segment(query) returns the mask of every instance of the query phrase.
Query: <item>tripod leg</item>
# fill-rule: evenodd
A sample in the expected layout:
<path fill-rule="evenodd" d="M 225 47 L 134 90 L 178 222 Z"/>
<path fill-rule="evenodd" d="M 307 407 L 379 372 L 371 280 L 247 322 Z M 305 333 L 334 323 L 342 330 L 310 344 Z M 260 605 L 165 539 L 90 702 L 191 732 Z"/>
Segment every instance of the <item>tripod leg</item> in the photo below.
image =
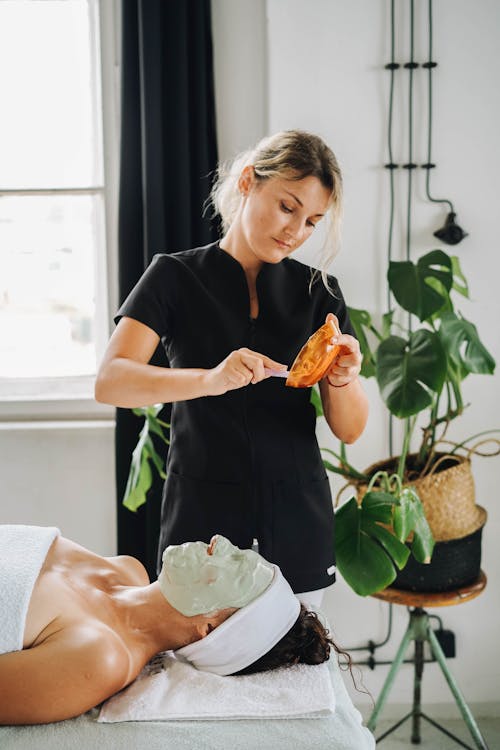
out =
<path fill-rule="evenodd" d="M 397 672 L 404 658 L 407 649 L 410 642 L 414 638 L 411 620 L 404 635 L 397 653 L 385 681 L 378 699 L 377 700 L 373 711 L 367 723 L 367 727 L 372 731 L 375 729 L 378 717 L 385 703 L 395 678 Z"/>
<path fill-rule="evenodd" d="M 412 716 L 412 727 L 411 742 L 414 744 L 419 744 L 421 740 L 420 733 L 421 701 L 421 686 L 424 662 L 423 659 L 423 642 L 420 638 L 416 638 L 415 643 L 414 690 Z"/>
<path fill-rule="evenodd" d="M 438 641 L 432 629 L 429 626 L 427 635 L 432 651 L 439 664 L 462 715 L 465 722 L 479 750 L 488 750 L 488 747 L 466 702 L 458 686 L 448 668 L 444 654 Z"/>

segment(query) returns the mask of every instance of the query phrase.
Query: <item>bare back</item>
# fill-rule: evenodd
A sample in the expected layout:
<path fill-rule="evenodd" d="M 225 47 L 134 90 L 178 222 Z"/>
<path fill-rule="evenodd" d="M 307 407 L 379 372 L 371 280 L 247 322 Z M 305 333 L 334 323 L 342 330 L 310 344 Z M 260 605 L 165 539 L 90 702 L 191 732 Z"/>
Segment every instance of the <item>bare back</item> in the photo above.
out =
<path fill-rule="evenodd" d="M 147 586 L 149 580 L 146 571 L 137 560 L 127 557 L 103 558 L 62 537 L 57 537 L 50 548 L 32 594 L 26 620 L 23 650 L 0 655 L 0 724 L 41 723 L 56 721 L 80 714 L 96 705 L 131 682 L 152 655 L 134 636 L 116 596 L 122 587 Z"/>

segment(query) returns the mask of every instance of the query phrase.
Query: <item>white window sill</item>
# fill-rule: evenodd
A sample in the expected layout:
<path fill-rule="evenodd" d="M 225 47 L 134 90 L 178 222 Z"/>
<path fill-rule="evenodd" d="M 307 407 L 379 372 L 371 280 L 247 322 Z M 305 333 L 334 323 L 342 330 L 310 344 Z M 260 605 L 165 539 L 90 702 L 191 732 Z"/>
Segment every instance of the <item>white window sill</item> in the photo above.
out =
<path fill-rule="evenodd" d="M 5 422 L 64 421 L 80 420 L 85 421 L 102 421 L 113 422 L 115 418 L 115 407 L 98 403 L 93 398 L 77 397 L 62 397 L 53 398 L 25 397 L 21 399 L 0 399 L 0 423 Z"/>

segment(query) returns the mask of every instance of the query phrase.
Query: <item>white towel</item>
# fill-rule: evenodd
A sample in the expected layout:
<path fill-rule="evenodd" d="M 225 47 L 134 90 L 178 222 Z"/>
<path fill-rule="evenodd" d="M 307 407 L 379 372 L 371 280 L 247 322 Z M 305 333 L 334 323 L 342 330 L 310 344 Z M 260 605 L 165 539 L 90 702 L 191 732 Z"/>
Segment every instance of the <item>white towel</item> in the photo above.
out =
<path fill-rule="evenodd" d="M 312 666 L 298 665 L 240 677 L 222 676 L 200 671 L 176 659 L 170 651 L 158 655 L 147 665 L 133 683 L 103 704 L 98 718 L 98 722 L 113 722 L 147 720 L 185 720 L 288 718 L 314 718 L 333 714 L 335 709 L 335 698 L 327 663 Z"/>
<path fill-rule="evenodd" d="M 0 526 L 0 653 L 22 650 L 26 618 L 32 591 L 53 540 L 60 534 L 59 528 L 8 524 Z"/>

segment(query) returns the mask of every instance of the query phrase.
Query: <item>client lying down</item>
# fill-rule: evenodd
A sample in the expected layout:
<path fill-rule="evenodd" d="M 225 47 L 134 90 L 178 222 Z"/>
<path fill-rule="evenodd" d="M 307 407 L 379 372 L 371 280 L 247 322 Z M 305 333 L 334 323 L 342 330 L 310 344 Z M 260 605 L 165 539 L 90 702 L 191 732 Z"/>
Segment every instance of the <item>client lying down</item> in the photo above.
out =
<path fill-rule="evenodd" d="M 214 536 L 209 545 L 198 541 L 166 548 L 163 557 L 163 567 L 157 582 L 150 583 L 144 567 L 136 559 L 125 556 L 104 558 L 63 537 L 56 528 L 0 524 L 0 724 L 46 723 L 74 717 L 97 705 L 133 681 L 145 665 L 156 653 L 172 649 L 178 658 L 189 661 L 197 669 L 224 675 L 246 674 L 298 663 L 318 664 L 328 659 L 332 642 L 317 616 L 301 605 L 278 568 L 252 550 L 240 550 L 222 536 Z"/>

